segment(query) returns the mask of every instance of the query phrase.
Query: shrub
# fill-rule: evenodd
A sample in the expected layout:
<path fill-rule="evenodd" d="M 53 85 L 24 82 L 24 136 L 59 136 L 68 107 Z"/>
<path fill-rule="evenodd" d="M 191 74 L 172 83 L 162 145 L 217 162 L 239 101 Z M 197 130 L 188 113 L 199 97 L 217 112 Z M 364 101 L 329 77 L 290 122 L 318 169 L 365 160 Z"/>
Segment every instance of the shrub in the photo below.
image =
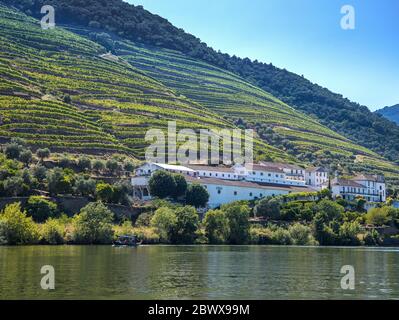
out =
<path fill-rule="evenodd" d="M 137 228 L 133 228 L 134 235 L 139 239 L 143 241 L 144 244 L 152 244 L 159 243 L 160 239 L 160 237 L 158 233 L 156 228 L 150 227 L 135 227 Z"/>
<path fill-rule="evenodd" d="M 96 187 L 96 192 L 97 200 L 103 201 L 104 202 L 109 203 L 112 201 L 113 195 L 113 188 L 110 184 L 104 183 L 98 183 Z"/>
<path fill-rule="evenodd" d="M 316 242 L 312 235 L 312 231 L 310 227 L 297 223 L 296 223 L 288 227 L 288 232 L 293 244 L 296 245 L 314 245 L 317 243 Z"/>
<path fill-rule="evenodd" d="M 104 244 L 111 243 L 113 238 L 113 228 L 112 224 L 113 218 L 113 213 L 100 202 L 95 203 L 90 203 L 82 209 L 78 215 L 74 217 L 73 223 L 75 228 L 73 238 L 76 243 L 91 244 Z"/>
<path fill-rule="evenodd" d="M 117 173 L 115 172 L 119 169 L 119 165 L 117 161 L 112 159 L 111 159 L 106 162 L 106 168 L 112 173 Z"/>
<path fill-rule="evenodd" d="M 41 226 L 41 239 L 45 241 L 46 243 L 54 245 L 59 244 L 63 244 L 65 240 L 64 241 L 65 233 L 65 226 L 60 220 L 51 218 L 46 221 L 46 223 Z"/>
<path fill-rule="evenodd" d="M 363 240 L 364 240 L 365 245 L 370 246 L 376 246 L 380 244 L 381 242 L 379 233 L 374 229 L 366 233 Z"/>
<path fill-rule="evenodd" d="M 191 205 L 197 208 L 204 207 L 205 207 L 209 199 L 209 195 L 208 191 L 201 185 L 195 183 L 188 186 L 186 194 L 186 203 L 187 205 Z"/>
<path fill-rule="evenodd" d="M 21 212 L 21 207 L 19 203 L 12 203 L 14 204 L 7 205 L 4 210 L 0 214 L 0 222 L 2 225 L 2 237 L 7 243 L 11 245 L 24 244 L 32 244 L 37 243 L 39 239 L 39 235 L 38 230 L 36 225 L 33 221 L 31 217 L 27 217 L 25 212 Z"/>
<path fill-rule="evenodd" d="M 389 217 L 388 212 L 386 209 L 382 208 L 373 208 L 369 210 L 369 212 L 365 215 L 365 219 L 366 223 L 371 224 L 376 226 L 380 226 L 384 225 L 389 221 Z"/>
<path fill-rule="evenodd" d="M 139 227 L 146 227 L 150 226 L 151 220 L 153 215 L 151 213 L 145 212 L 139 215 L 135 223 L 136 226 Z"/>
<path fill-rule="evenodd" d="M 360 232 L 361 228 L 359 223 L 355 221 L 352 222 L 344 222 L 341 226 L 340 225 L 338 237 L 339 235 L 339 243 L 342 245 L 358 245 L 360 244 L 360 240 L 357 236 Z"/>
<path fill-rule="evenodd" d="M 57 207 L 56 203 L 50 201 L 40 196 L 31 196 L 27 202 L 26 208 L 28 216 L 32 217 L 34 221 L 39 222 L 44 222 L 49 218 L 53 218 L 59 216 L 59 211 Z"/>
<path fill-rule="evenodd" d="M 34 167 L 33 172 L 34 176 L 38 181 L 43 182 L 47 175 L 47 169 L 43 166 L 39 165 L 39 166 Z"/>
<path fill-rule="evenodd" d="M 272 240 L 274 244 L 283 245 L 288 245 L 293 244 L 293 241 L 288 230 L 284 229 L 285 228 L 277 227 L 273 232 L 272 236 Z"/>
<path fill-rule="evenodd" d="M 229 221 L 226 216 L 225 212 L 221 210 L 209 210 L 206 214 L 204 220 L 205 234 L 211 244 L 221 244 L 226 242 L 229 236 L 230 231 L 229 230 Z"/>
<path fill-rule="evenodd" d="M 267 245 L 272 244 L 273 244 L 273 231 L 268 228 L 267 228 L 260 226 L 251 226 L 249 232 L 249 242 L 253 244 Z"/>
<path fill-rule="evenodd" d="M 162 208 L 157 209 L 151 219 L 151 226 L 156 228 L 160 237 L 160 240 L 166 242 L 170 242 L 172 234 L 176 227 L 177 223 L 177 217 L 173 210 L 169 208 L 165 207 L 160 207 Z"/>

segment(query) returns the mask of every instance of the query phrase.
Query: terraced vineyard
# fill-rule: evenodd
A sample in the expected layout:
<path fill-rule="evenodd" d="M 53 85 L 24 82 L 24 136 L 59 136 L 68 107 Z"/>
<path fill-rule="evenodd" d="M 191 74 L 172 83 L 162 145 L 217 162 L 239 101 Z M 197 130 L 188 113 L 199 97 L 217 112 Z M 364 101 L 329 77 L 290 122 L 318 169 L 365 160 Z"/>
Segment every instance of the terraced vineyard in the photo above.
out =
<path fill-rule="evenodd" d="M 385 172 L 392 181 L 398 179 L 399 173 L 397 166 L 384 160 L 373 152 L 354 143 L 320 124 L 314 119 L 299 112 L 234 74 L 170 50 L 143 46 L 122 40 L 116 42 L 116 55 L 111 54 L 102 46 L 80 35 L 91 31 L 73 28 L 69 30 L 58 27 L 53 30 L 42 30 L 38 21 L 12 9 L 0 5 L 0 139 L 3 143 L 13 137 L 22 137 L 34 146 L 47 146 L 54 150 L 89 153 L 102 153 L 125 152 L 142 159 L 147 142 L 143 141 L 146 131 L 151 128 L 165 129 L 168 120 L 176 120 L 178 128 L 255 128 L 260 135 L 255 142 L 255 152 L 260 157 L 267 157 L 275 160 L 304 163 L 303 159 L 294 158 L 298 155 L 309 153 L 317 157 L 327 153 L 339 155 L 359 169 Z M 274 146 L 259 132 L 258 128 L 270 130 L 290 143 L 292 148 L 279 145 Z"/>
<path fill-rule="evenodd" d="M 0 70 L 1 74 L 0 89 L 0 106 L 1 116 L 0 135 L 3 140 L 13 137 L 26 138 L 31 144 L 66 150 L 82 150 L 86 152 L 123 151 L 142 157 L 145 144 L 144 137 L 147 128 L 164 128 L 168 120 L 176 120 L 178 127 L 203 128 L 233 127 L 231 123 L 186 98 L 176 96 L 173 91 L 124 62 L 108 54 L 103 47 L 63 29 L 42 30 L 37 21 L 13 10 L 0 6 Z"/>

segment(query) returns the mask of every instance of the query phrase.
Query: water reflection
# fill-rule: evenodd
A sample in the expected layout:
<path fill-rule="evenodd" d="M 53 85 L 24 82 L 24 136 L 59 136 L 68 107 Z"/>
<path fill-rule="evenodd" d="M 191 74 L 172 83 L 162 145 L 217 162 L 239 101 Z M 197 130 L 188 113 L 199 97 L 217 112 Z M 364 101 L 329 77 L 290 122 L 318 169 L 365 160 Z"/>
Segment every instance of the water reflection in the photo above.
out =
<path fill-rule="evenodd" d="M 343 298 L 356 299 L 399 299 L 399 249 L 391 248 L 343 248 L 309 247 L 253 246 L 142 246 L 136 248 L 114 248 L 107 246 L 28 246 L 24 247 L 0 247 L 0 298 L 5 299 L 111 299 L 290 299 L 339 299 Z M 56 291 L 45 291 L 40 288 L 40 268 L 44 265 L 53 265 L 56 273 Z M 340 288 L 341 275 L 340 270 L 343 265 L 354 265 L 356 272 L 356 289 L 352 291 L 345 291 Z"/>

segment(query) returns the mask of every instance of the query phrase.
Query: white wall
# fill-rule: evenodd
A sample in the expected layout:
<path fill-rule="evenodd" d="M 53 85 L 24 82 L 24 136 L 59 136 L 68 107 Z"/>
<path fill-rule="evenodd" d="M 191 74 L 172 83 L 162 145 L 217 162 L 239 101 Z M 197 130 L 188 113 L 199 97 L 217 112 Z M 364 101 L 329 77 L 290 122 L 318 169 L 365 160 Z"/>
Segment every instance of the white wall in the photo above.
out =
<path fill-rule="evenodd" d="M 218 206 L 236 201 L 243 200 L 252 200 L 257 198 L 259 199 L 267 196 L 288 194 L 290 192 L 285 190 L 264 189 L 247 187 L 230 186 L 222 185 L 208 184 L 200 183 L 207 189 L 210 196 L 208 204 L 212 208 L 218 207 Z"/>

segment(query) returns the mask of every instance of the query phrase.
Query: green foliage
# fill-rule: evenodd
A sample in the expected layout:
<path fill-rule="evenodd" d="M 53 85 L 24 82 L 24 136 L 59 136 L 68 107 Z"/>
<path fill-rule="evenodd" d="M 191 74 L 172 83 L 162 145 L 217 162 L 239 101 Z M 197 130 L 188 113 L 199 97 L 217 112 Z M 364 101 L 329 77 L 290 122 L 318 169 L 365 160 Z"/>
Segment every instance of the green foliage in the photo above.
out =
<path fill-rule="evenodd" d="M 175 182 L 175 188 L 173 193 L 172 196 L 175 199 L 177 199 L 185 195 L 188 188 L 186 180 L 183 175 L 178 174 L 172 175 Z"/>
<path fill-rule="evenodd" d="M 205 234 L 211 244 L 222 244 L 226 242 L 229 237 L 230 232 L 229 227 L 229 221 L 224 211 L 220 210 L 209 210 L 206 214 L 203 223 L 205 227 Z"/>
<path fill-rule="evenodd" d="M 151 222 L 151 220 L 153 216 L 151 213 L 145 212 L 143 213 L 141 213 L 136 220 L 135 225 L 138 227 L 146 227 L 150 226 Z"/>
<path fill-rule="evenodd" d="M 27 217 L 25 212 L 21 212 L 21 207 L 19 203 L 12 203 L 14 204 L 7 205 L 4 210 L 0 213 L 0 217 L 1 231 L 0 237 L 9 245 L 27 244 L 32 244 L 38 242 L 39 238 L 39 235 L 37 227 L 33 221 L 31 217 Z"/>
<path fill-rule="evenodd" d="M 339 241 L 341 245 L 359 245 L 360 243 L 358 236 L 361 230 L 360 224 L 356 221 L 352 221 L 354 222 L 345 222 L 340 226 L 339 231 Z"/>
<path fill-rule="evenodd" d="M 80 157 L 77 162 L 77 167 L 82 171 L 87 171 L 91 169 L 91 160 L 89 158 L 85 157 Z"/>
<path fill-rule="evenodd" d="M 5 154 L 8 159 L 18 159 L 22 150 L 22 147 L 19 145 L 15 143 L 11 143 L 11 144 L 6 145 L 5 150 Z"/>
<path fill-rule="evenodd" d="M 370 209 L 368 213 L 365 216 L 366 223 L 377 226 L 382 226 L 386 224 L 390 219 L 388 210 L 388 206 L 383 208 L 374 208 Z"/>
<path fill-rule="evenodd" d="M 113 217 L 113 213 L 100 202 L 96 203 L 90 203 L 82 209 L 78 215 L 74 217 L 73 223 L 75 227 L 73 237 L 75 242 L 85 244 L 104 244 L 111 243 L 113 238 L 113 229 L 112 225 Z"/>
<path fill-rule="evenodd" d="M 149 180 L 149 184 L 150 194 L 156 197 L 158 197 L 162 199 L 169 197 L 175 192 L 176 188 L 176 182 L 171 173 L 160 170 L 154 173 Z"/>
<path fill-rule="evenodd" d="M 104 162 L 100 160 L 94 160 L 92 164 L 92 167 L 95 171 L 100 172 L 104 170 L 105 168 L 106 167 Z"/>
<path fill-rule="evenodd" d="M 176 215 L 172 209 L 166 207 L 162 207 L 157 209 L 151 219 L 150 225 L 158 230 L 160 236 L 160 240 L 167 243 L 170 242 L 176 229 L 178 220 Z"/>
<path fill-rule="evenodd" d="M 63 194 L 67 194 L 72 192 L 73 181 L 73 177 L 70 173 L 66 171 L 66 169 L 62 170 L 61 168 L 55 168 L 47 172 L 47 177 L 46 175 L 48 185 L 48 189 L 51 195 Z"/>
<path fill-rule="evenodd" d="M 201 207 L 205 207 L 208 202 L 209 198 L 209 194 L 208 192 L 202 185 L 194 183 L 195 184 L 190 184 L 187 189 L 186 196 L 186 204 L 191 205 L 197 208 Z"/>
<path fill-rule="evenodd" d="M 265 197 L 267 198 L 262 198 L 257 204 L 254 209 L 254 212 L 256 216 L 261 217 L 265 217 L 274 220 L 278 220 L 281 218 L 280 213 L 280 204 L 279 200 L 273 197 Z"/>
<path fill-rule="evenodd" d="M 59 216 L 59 211 L 56 203 L 52 202 L 45 198 L 40 196 L 32 196 L 27 200 L 26 208 L 28 216 L 32 217 L 35 222 L 45 222 L 49 218 L 54 218 Z"/>
<path fill-rule="evenodd" d="M 63 244 L 65 241 L 65 226 L 60 220 L 56 219 L 50 218 L 41 226 L 41 230 L 40 231 L 42 240 L 51 245 Z"/>
<path fill-rule="evenodd" d="M 238 205 L 230 205 L 226 207 L 222 207 L 222 210 L 225 211 L 226 216 L 229 222 L 230 233 L 227 241 L 231 244 L 244 244 L 248 241 L 249 235 L 249 224 L 248 220 L 250 211 L 249 207 L 245 205 L 236 204 Z"/>
<path fill-rule="evenodd" d="M 38 149 L 36 153 L 37 157 L 41 159 L 42 160 L 43 160 L 50 157 L 50 153 L 51 154 L 49 149 L 48 148 L 44 148 L 42 149 Z"/>
<path fill-rule="evenodd" d="M 113 197 L 113 191 L 114 193 L 113 187 L 109 184 L 101 182 L 102 183 L 98 183 L 96 187 L 96 195 L 97 199 L 102 201 L 106 203 L 110 203 L 112 201 Z"/>
<path fill-rule="evenodd" d="M 181 244 L 190 244 L 194 243 L 196 232 L 198 228 L 199 224 L 199 218 L 197 213 L 194 207 L 189 206 L 185 206 L 176 209 L 175 213 L 177 220 L 175 225 L 172 230 L 170 239 L 172 243 Z"/>
<path fill-rule="evenodd" d="M 295 223 L 295 224 L 289 226 L 288 231 L 289 234 L 293 244 L 296 245 L 315 245 L 316 243 L 315 239 L 313 237 L 311 228 L 308 226 L 303 225 L 299 223 Z"/>
<path fill-rule="evenodd" d="M 87 179 L 86 177 L 80 175 L 76 178 L 74 187 L 75 193 L 76 193 L 82 196 L 94 196 L 96 193 L 96 181 L 90 178 Z"/>

